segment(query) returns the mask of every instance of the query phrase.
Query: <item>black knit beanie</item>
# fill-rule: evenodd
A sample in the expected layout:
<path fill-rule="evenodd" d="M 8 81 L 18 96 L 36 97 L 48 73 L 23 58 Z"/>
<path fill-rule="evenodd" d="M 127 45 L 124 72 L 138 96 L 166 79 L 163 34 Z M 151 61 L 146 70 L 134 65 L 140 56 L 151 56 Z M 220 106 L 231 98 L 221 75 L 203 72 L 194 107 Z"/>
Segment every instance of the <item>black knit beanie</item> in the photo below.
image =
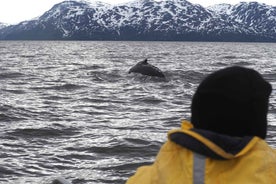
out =
<path fill-rule="evenodd" d="M 252 69 L 235 66 L 217 71 L 206 77 L 198 87 L 193 97 L 191 110 L 192 116 L 191 121 L 195 128 L 204 129 L 227 135 L 240 137 L 247 136 L 256 136 L 265 139 L 267 131 L 267 117 L 269 98 L 272 88 L 270 84 L 262 78 L 262 77 L 259 73 Z"/>

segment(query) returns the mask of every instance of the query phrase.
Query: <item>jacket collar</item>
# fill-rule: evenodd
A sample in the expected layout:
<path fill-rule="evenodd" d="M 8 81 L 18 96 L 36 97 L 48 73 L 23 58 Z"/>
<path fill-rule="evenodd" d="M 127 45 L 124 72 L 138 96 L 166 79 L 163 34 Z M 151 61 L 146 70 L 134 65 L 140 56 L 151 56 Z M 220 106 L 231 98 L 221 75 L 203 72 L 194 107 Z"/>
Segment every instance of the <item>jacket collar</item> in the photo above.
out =
<path fill-rule="evenodd" d="M 228 159 L 232 159 L 243 155 L 247 153 L 256 143 L 261 138 L 249 136 L 241 137 L 233 137 L 213 132 L 206 130 L 199 129 L 195 129 L 191 123 L 187 121 L 183 121 L 182 124 L 181 129 L 173 130 L 169 132 L 168 137 L 172 141 L 181 146 L 191 150 L 195 152 L 206 156 L 215 159 L 222 159 L 220 160 Z"/>

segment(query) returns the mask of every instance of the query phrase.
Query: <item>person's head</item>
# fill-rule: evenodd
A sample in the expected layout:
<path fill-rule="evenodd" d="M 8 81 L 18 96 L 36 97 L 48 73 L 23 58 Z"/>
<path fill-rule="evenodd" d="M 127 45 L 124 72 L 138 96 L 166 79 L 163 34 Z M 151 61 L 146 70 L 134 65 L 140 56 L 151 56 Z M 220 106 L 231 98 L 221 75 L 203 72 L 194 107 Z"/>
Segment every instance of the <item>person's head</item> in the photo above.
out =
<path fill-rule="evenodd" d="M 267 117 L 269 98 L 272 88 L 270 84 L 257 72 L 255 70 L 236 66 L 234 66 L 216 71 L 205 78 L 198 87 L 193 97 L 192 101 L 191 112 L 192 114 L 191 121 L 195 128 L 208 130 L 227 135 L 240 137 L 245 136 L 257 136 L 264 139 L 266 137 L 267 129 Z"/>

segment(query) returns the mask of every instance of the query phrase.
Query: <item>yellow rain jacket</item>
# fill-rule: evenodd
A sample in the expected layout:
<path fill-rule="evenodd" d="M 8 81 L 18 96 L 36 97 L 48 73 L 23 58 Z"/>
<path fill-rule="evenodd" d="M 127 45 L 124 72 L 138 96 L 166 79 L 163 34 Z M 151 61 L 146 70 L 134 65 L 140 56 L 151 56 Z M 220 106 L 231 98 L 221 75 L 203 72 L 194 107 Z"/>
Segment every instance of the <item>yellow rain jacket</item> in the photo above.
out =
<path fill-rule="evenodd" d="M 162 147 L 153 165 L 140 167 L 134 176 L 130 177 L 126 184 L 276 184 L 276 151 L 271 148 L 265 141 L 257 137 L 232 137 L 215 133 L 210 131 L 193 128 L 191 123 L 184 121 L 182 125 L 181 129 L 170 131 L 168 134 L 168 141 Z"/>

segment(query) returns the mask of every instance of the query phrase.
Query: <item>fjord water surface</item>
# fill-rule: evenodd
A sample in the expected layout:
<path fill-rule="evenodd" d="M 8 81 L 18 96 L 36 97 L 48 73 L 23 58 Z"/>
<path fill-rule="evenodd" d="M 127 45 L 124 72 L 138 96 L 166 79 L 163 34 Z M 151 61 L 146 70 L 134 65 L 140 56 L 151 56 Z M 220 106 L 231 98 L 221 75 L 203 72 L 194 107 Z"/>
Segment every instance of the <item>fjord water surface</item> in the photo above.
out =
<path fill-rule="evenodd" d="M 0 43 L 0 149 L 0 183 L 50 183 L 56 177 L 61 176 L 69 180 L 73 183 L 122 184 L 135 171 L 138 166 L 151 163 L 166 138 L 167 131 L 173 128 L 179 128 L 181 119 L 190 119 L 190 106 L 192 95 L 200 81 L 208 74 L 213 71 L 227 66 L 238 65 L 256 69 L 273 85 L 268 117 L 269 127 L 268 143 L 276 147 L 276 44 L 268 43 L 232 43 L 154 42 L 68 42 L 4 41 Z M 148 77 L 137 74 L 128 74 L 128 69 L 139 61 L 146 59 L 152 64 L 160 68 L 165 74 L 167 78 L 163 79 Z"/>

